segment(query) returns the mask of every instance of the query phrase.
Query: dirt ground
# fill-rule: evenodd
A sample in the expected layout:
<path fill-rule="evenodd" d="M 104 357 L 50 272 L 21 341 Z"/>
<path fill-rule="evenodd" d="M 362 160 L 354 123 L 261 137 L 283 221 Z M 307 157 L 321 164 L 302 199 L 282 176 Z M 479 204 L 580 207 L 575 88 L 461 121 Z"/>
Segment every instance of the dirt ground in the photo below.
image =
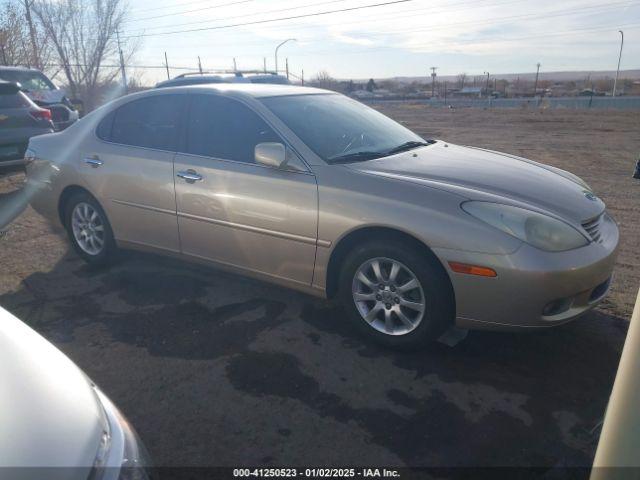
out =
<path fill-rule="evenodd" d="M 137 428 L 157 465 L 226 466 L 347 466 L 579 466 L 590 465 L 640 280 L 639 233 L 640 182 L 630 178 L 640 147 L 640 112 L 432 109 L 419 105 L 389 103 L 376 107 L 425 136 L 513 153 L 572 171 L 592 185 L 621 226 L 622 242 L 611 295 L 599 308 L 571 324 L 545 332 L 518 334 L 472 332 L 454 348 L 436 344 L 426 351 L 405 354 L 388 351 L 362 342 L 335 305 L 281 288 L 161 257 L 125 252 L 114 266 L 103 270 L 91 270 L 71 252 L 65 238 L 55 232 L 29 207 L 16 217 L 0 237 L 0 303 L 67 353 L 118 404 Z M 21 174 L 0 176 L 0 213 L 20 203 Z"/>

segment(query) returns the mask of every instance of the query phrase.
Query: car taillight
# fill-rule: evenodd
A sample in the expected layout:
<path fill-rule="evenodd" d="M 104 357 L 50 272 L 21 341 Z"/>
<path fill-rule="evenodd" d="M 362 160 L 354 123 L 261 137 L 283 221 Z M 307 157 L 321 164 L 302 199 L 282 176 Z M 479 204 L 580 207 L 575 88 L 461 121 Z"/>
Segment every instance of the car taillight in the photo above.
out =
<path fill-rule="evenodd" d="M 37 120 L 46 120 L 51 121 L 52 119 L 52 115 L 50 109 L 39 108 L 30 111 L 31 116 Z"/>

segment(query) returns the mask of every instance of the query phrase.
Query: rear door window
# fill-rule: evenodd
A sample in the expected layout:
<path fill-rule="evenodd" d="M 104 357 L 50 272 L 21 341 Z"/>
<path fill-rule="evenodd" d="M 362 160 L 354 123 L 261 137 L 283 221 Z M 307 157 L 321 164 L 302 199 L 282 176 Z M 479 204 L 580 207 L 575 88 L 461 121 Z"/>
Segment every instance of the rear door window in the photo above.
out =
<path fill-rule="evenodd" d="M 258 143 L 267 142 L 283 142 L 280 138 L 262 118 L 248 107 L 238 101 L 221 96 L 211 95 L 193 95 L 187 129 L 187 153 L 215 158 L 254 163 L 254 148 Z"/>
<path fill-rule="evenodd" d="M 99 126 L 97 132 L 98 136 L 105 135 L 112 142 L 127 145 L 171 151 L 177 151 L 179 142 L 181 125 L 186 105 L 186 95 L 156 95 L 132 101 L 118 108 L 115 112 L 112 124 L 109 130 L 109 114 Z"/>
<path fill-rule="evenodd" d="M 20 92 L 12 94 L 0 94 L 0 108 L 26 108 L 31 106 L 31 104 L 27 98 L 23 93 Z"/>

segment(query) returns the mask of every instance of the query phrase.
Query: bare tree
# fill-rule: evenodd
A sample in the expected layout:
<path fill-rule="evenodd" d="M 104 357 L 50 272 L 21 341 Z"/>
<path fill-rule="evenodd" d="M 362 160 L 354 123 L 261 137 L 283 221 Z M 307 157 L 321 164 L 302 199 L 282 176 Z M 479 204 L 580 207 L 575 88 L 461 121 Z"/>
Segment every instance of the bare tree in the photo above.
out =
<path fill-rule="evenodd" d="M 87 110 L 91 110 L 101 102 L 98 94 L 101 86 L 110 83 L 119 73 L 117 65 L 119 63 L 117 33 L 121 28 L 127 12 L 124 0 L 33 0 L 32 11 L 46 33 L 55 51 L 56 60 L 64 76 L 71 95 L 83 99 Z M 130 58 L 139 46 L 139 42 L 123 40 L 122 49 L 125 62 Z"/>
<path fill-rule="evenodd" d="M 31 5 L 26 2 L 19 4 L 5 3 L 0 9 L 0 63 L 7 65 L 16 65 L 43 68 L 43 64 L 49 61 L 52 49 L 46 40 L 46 36 L 43 28 L 32 21 L 29 28 L 29 21 L 25 21 L 27 17 L 26 5 Z"/>
<path fill-rule="evenodd" d="M 464 88 L 466 79 L 467 77 L 466 73 L 462 73 L 457 76 L 457 85 L 460 89 Z"/>
<path fill-rule="evenodd" d="M 39 69 L 42 69 L 43 67 L 40 56 L 39 49 L 39 43 L 37 37 L 36 28 L 31 15 L 31 7 L 33 0 L 24 0 L 25 19 L 28 27 L 29 32 L 29 36 L 34 66 Z"/>
<path fill-rule="evenodd" d="M 314 86 L 320 88 L 337 91 L 341 91 L 341 86 L 339 82 L 334 78 L 325 70 L 319 72 L 313 80 L 309 82 L 311 86 Z M 347 85 L 345 82 L 345 87 Z"/>

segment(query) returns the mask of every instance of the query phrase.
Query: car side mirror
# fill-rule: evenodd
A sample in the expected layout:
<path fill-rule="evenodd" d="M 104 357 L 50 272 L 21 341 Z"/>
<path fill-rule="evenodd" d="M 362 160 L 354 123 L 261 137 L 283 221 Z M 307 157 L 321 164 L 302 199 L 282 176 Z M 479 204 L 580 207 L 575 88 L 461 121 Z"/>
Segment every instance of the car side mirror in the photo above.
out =
<path fill-rule="evenodd" d="M 284 168 L 287 163 L 286 147 L 282 143 L 270 142 L 266 142 L 257 144 L 254 149 L 255 161 L 258 164 L 278 168 Z"/>

